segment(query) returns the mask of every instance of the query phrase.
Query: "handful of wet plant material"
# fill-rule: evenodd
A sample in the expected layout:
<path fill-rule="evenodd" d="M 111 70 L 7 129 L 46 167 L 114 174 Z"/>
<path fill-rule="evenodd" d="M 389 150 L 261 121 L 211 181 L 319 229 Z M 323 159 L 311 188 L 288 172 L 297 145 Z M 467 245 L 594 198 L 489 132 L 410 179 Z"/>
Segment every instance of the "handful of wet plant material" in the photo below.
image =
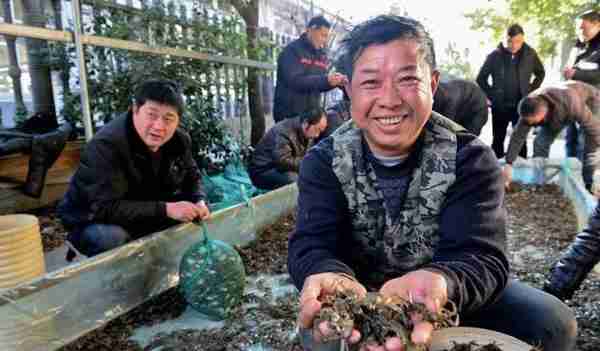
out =
<path fill-rule="evenodd" d="M 454 304 L 450 303 L 451 309 L 444 308 L 438 313 L 431 313 L 424 304 L 412 302 L 397 296 L 385 298 L 378 293 L 368 293 L 363 299 L 354 292 L 349 290 L 338 290 L 335 295 L 329 295 L 324 298 L 320 312 L 314 324 L 316 328 L 322 322 L 327 322 L 334 333 L 324 341 L 339 339 L 349 334 L 354 327 L 362 334 L 361 342 L 356 347 L 372 343 L 384 344 L 386 339 L 392 337 L 397 337 L 401 339 L 407 351 L 426 351 L 426 346 L 412 344 L 410 336 L 414 327 L 413 316 L 418 315 L 421 320 L 430 322 L 437 329 L 458 325 L 458 315 Z"/>
<path fill-rule="evenodd" d="M 468 343 L 454 343 L 451 349 L 445 350 L 442 351 L 503 351 L 503 349 L 499 347 L 499 345 L 495 343 L 489 343 L 484 345 L 480 345 L 475 342 Z M 538 348 L 534 348 L 529 351 L 543 351 Z"/>

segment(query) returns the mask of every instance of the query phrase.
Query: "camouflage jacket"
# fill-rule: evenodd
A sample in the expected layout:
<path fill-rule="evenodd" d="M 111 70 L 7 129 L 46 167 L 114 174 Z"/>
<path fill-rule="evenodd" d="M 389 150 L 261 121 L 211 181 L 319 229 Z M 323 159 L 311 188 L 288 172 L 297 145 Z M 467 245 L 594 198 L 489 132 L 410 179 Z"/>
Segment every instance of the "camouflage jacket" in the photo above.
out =
<path fill-rule="evenodd" d="M 530 93 L 530 96 L 541 96 L 549 103 L 549 111 L 542 125 L 543 128 L 548 128 L 552 135 L 557 135 L 560 130 L 571 122 L 577 122 L 581 125 L 586 137 L 586 153 L 596 150 L 600 147 L 600 90 L 589 84 L 578 81 L 570 81 L 557 85 L 538 89 Z M 506 163 L 512 163 L 516 158 L 521 147 L 526 141 L 528 133 L 531 127 L 525 123 L 520 119 L 510 139 L 508 150 L 505 157 Z M 547 155 L 534 155 L 537 156 L 543 156 L 547 157 Z"/>
<path fill-rule="evenodd" d="M 374 170 L 363 154 L 361 131 L 350 122 L 346 123 L 333 134 L 333 157 L 332 168 L 340 183 L 348 204 L 348 208 L 352 222 L 352 240 L 362 246 L 358 248 L 362 255 L 355 255 L 353 265 L 360 281 L 364 281 L 367 285 L 378 286 L 385 281 L 387 277 L 397 276 L 416 269 L 432 260 L 434 248 L 438 240 L 439 214 L 448 189 L 455 179 L 455 171 L 457 147 L 456 133 L 464 128 L 434 112 L 425 127 L 423 145 L 417 166 L 413 171 L 403 208 L 396 219 L 392 219 L 385 205 L 382 192 L 377 188 L 377 180 Z"/>

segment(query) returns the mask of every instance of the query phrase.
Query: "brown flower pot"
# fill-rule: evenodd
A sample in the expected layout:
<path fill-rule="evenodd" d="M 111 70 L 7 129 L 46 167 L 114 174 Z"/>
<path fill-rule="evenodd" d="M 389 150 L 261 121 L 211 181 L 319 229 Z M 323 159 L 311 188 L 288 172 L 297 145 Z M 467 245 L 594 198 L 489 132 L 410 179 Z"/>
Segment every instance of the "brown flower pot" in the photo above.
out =
<path fill-rule="evenodd" d="M 21 283 L 37 277 L 45 273 L 45 265 L 38 220 L 36 216 L 21 214 L 0 216 L 0 289 L 11 288 Z"/>

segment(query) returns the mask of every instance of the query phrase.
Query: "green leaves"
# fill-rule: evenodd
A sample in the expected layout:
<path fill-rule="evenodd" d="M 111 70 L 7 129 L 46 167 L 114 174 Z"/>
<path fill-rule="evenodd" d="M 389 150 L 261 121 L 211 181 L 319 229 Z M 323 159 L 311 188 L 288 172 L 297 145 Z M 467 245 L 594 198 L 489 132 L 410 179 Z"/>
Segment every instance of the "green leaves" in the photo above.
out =
<path fill-rule="evenodd" d="M 464 49 L 461 53 L 456 47 L 456 43 L 450 42 L 445 50 L 446 60 L 440 63 L 440 71 L 447 74 L 469 80 L 474 80 L 474 70 L 470 62 L 469 57 L 469 52 L 468 48 Z"/>
<path fill-rule="evenodd" d="M 507 28 L 512 23 L 517 22 L 525 26 L 534 28 L 534 33 L 526 33 L 527 37 L 535 42 L 535 47 L 542 58 L 547 59 L 555 56 L 559 53 L 560 43 L 574 41 L 576 37 L 576 27 L 575 20 L 580 13 L 587 9 L 597 6 L 600 1 L 578 0 L 507 0 L 508 14 L 506 15 L 496 13 L 495 9 L 480 8 L 464 15 L 472 21 L 471 29 L 488 31 L 491 35 L 491 41 L 495 43 L 503 39 Z"/>
<path fill-rule="evenodd" d="M 181 127 L 191 134 L 193 152 L 198 163 L 205 168 L 217 168 L 223 165 L 215 165 L 214 154 L 224 154 L 219 160 L 225 162 L 234 156 L 233 150 L 240 149 L 223 124 L 222 112 L 218 108 L 223 105 L 216 100 L 215 87 L 219 84 L 224 95 L 224 84 L 229 84 L 231 89 L 238 89 L 245 84 L 245 76 L 241 75 L 236 82 L 225 82 L 223 64 L 184 58 L 177 58 L 95 46 L 85 46 L 91 109 L 95 123 L 106 123 L 127 110 L 131 103 L 130 98 L 137 84 L 147 79 L 166 78 L 178 83 L 186 99 L 186 111 L 182 117 Z M 153 1 L 153 6 L 140 10 L 104 0 L 85 0 L 86 4 L 92 4 L 92 19 L 85 29 L 92 34 L 112 38 L 139 41 L 152 46 L 184 48 L 214 54 L 246 58 L 246 36 L 240 17 L 229 14 L 219 17 L 210 17 L 206 12 L 198 11 L 190 19 L 186 10 L 180 8 L 178 13 L 174 2 Z M 64 105 L 63 115 L 68 121 L 81 123 L 80 93 L 65 92 L 63 96 Z M 52 62 L 55 69 L 69 70 L 75 61 L 74 52 L 58 44 L 51 49 L 56 53 Z"/>

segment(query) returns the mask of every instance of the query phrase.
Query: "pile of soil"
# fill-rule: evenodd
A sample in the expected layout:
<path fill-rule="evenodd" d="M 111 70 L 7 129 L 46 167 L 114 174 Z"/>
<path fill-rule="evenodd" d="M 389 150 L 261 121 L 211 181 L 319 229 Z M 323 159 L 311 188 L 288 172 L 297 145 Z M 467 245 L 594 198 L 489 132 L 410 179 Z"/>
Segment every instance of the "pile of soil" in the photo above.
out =
<path fill-rule="evenodd" d="M 558 258 L 563 250 L 570 244 L 577 232 L 577 225 L 575 213 L 571 203 L 565 198 L 557 185 L 526 185 L 514 184 L 506 197 L 506 205 L 508 216 L 507 236 L 508 240 L 508 251 L 514 277 L 535 287 L 542 288 L 551 266 Z M 597 299 L 600 294 L 600 274 L 592 272 L 583 283 L 581 288 L 567 304 L 574 310 L 577 318 L 579 330 L 576 351 L 587 351 L 598 350 L 600 343 L 600 304 Z"/>
<path fill-rule="evenodd" d="M 43 251 L 46 252 L 50 251 L 63 245 L 67 235 L 67 232 L 63 226 L 56 213 L 56 204 L 39 209 L 33 210 L 27 213 L 37 216 L 39 221 L 41 238 L 42 238 Z"/>
<path fill-rule="evenodd" d="M 508 248 L 514 277 L 527 282 L 536 287 L 541 288 L 551 265 L 559 256 L 560 252 L 568 246 L 576 233 L 575 215 L 572 206 L 555 185 L 532 186 L 516 186 L 506 194 L 506 203 L 508 218 Z M 270 322 L 273 327 L 259 332 L 252 326 L 242 325 L 253 332 L 245 333 L 237 327 L 205 331 L 189 330 L 158 336 L 150 346 L 163 346 L 162 350 L 241 350 L 258 341 L 270 346 L 275 350 L 289 350 L 298 348 L 297 340 L 292 337 L 284 338 L 275 329 L 280 328 L 286 332 L 293 329 L 297 308 L 297 299 L 284 300 L 274 298 L 274 302 L 259 301 L 254 317 L 256 322 Z M 179 316 L 185 308 L 183 297 L 173 288 L 110 323 L 103 328 L 90 333 L 77 341 L 63 348 L 64 351 L 85 350 L 111 351 L 118 350 L 143 350 L 140 346 L 129 340 L 134 329 L 144 325 L 150 325 Z M 238 249 L 246 265 L 247 273 L 252 276 L 261 273 L 273 274 L 286 272 L 287 248 L 287 238 L 294 225 L 294 217 L 289 215 L 259 234 L 259 240 L 247 247 Z M 600 304 L 596 301 L 600 293 L 600 275 L 592 273 L 568 304 L 575 310 L 579 325 L 579 334 L 576 351 L 588 351 L 597 350 L 600 343 Z"/>
<path fill-rule="evenodd" d="M 247 275 L 288 273 L 287 264 L 288 236 L 293 230 L 295 223 L 295 218 L 294 213 L 284 216 L 272 225 L 264 229 L 258 236 L 261 240 L 256 240 L 244 247 L 236 247 L 244 263 Z"/>

